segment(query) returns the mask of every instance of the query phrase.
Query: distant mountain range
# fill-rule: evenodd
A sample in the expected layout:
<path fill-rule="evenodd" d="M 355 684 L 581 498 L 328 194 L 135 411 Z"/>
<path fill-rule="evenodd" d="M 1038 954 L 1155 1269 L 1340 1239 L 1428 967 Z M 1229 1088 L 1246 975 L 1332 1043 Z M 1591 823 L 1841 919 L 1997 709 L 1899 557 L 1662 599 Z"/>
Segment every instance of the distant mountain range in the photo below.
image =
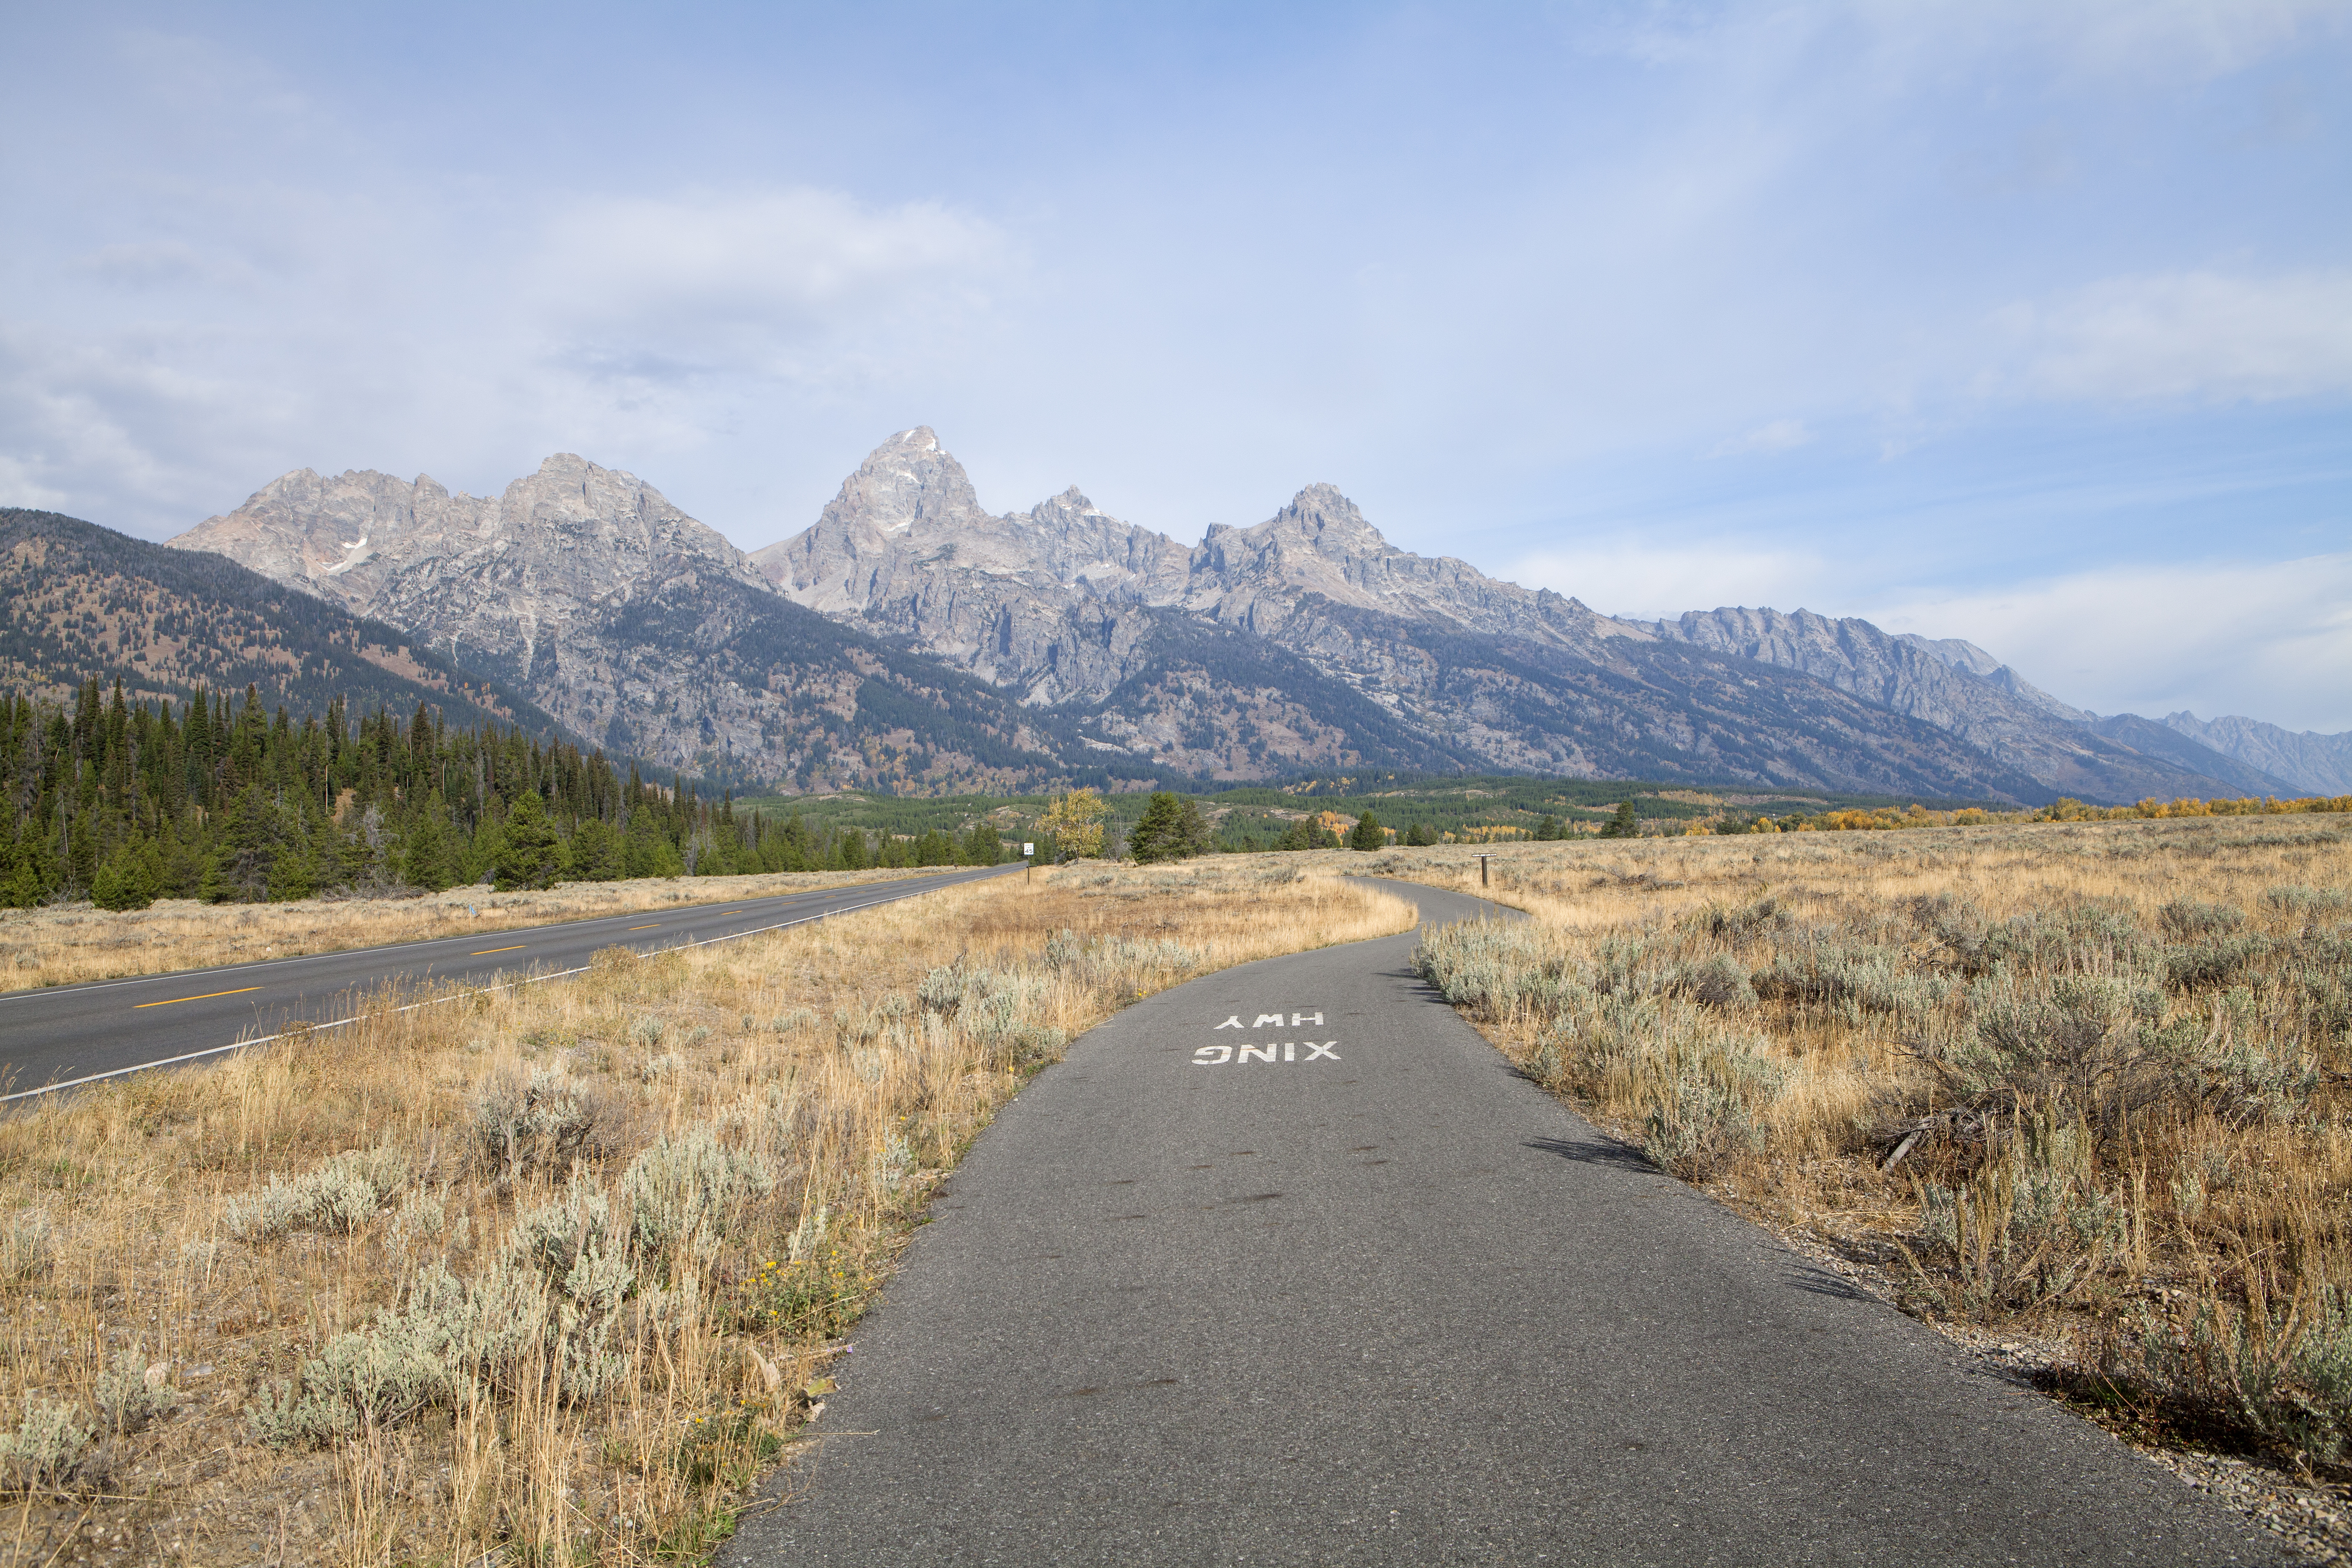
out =
<path fill-rule="evenodd" d="M 453 667 L 514 689 L 582 738 L 669 765 L 782 788 L 1013 789 L 1080 777 L 1123 788 L 1155 781 L 1239 781 L 1372 767 L 1660 778 L 2030 802 L 2345 790 L 2347 737 L 2295 737 L 2251 721 L 2098 719 L 2040 691 L 1973 644 L 1889 636 L 1865 621 L 1727 608 L 1649 623 L 1599 615 L 1576 600 L 1489 577 L 1464 562 L 1395 550 L 1337 489 L 1315 484 L 1255 528 L 1213 527 L 1197 546 L 1107 515 L 1074 488 L 1024 512 L 991 514 L 931 430 L 917 427 L 878 447 L 807 531 L 749 556 L 634 477 L 560 454 L 492 500 L 451 493 L 430 479 L 296 471 L 170 543 L 218 553 L 352 613 L 391 625 Z"/>
<path fill-rule="evenodd" d="M 2352 793 L 2352 732 L 2324 735 L 2311 731 L 2291 732 L 2279 726 L 2242 716 L 2227 716 L 2202 721 L 2186 710 L 2166 716 L 2163 725 L 2193 742 L 2289 782 L 2305 793 L 2336 795 Z"/>

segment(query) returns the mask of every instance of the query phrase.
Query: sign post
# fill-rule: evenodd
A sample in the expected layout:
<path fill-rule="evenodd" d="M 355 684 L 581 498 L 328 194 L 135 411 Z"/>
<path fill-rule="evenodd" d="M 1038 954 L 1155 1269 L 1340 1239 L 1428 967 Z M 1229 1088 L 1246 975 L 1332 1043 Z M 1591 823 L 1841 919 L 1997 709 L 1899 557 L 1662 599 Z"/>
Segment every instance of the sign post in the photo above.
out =
<path fill-rule="evenodd" d="M 1481 885 L 1483 889 L 1489 885 L 1488 869 L 1488 863 L 1492 857 L 1486 853 L 1480 853 L 1479 858 L 1481 868 Z"/>
<path fill-rule="evenodd" d="M 1022 851 L 1024 861 L 1024 885 L 1033 879 L 1032 875 L 1034 871 L 1034 858 L 1035 845 L 1034 841 L 1024 841 Z"/>

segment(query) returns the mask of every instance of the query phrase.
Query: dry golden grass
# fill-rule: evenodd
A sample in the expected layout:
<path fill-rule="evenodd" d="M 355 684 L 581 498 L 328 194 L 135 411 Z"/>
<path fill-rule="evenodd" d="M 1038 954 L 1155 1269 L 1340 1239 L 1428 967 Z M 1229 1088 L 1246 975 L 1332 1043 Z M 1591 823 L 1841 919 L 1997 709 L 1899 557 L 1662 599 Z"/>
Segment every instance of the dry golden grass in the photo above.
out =
<path fill-rule="evenodd" d="M 143 910 L 113 913 L 87 904 L 0 911 L 0 990 L 17 990 L 344 950 L 692 904 L 720 903 L 842 886 L 939 874 L 933 870 L 871 869 L 861 871 L 572 882 L 547 890 L 496 892 L 479 884 L 405 899 L 302 900 L 279 903 L 210 905 L 189 900 L 164 900 Z"/>
<path fill-rule="evenodd" d="M 1765 1221 L 1884 1272 L 1908 1309 L 1932 1320 L 2063 1346 L 2043 1381 L 2154 1436 L 2218 1441 L 2305 1472 L 2352 1478 L 2352 837 L 2328 816 L 1958 827 L 1893 834 L 1808 834 L 1526 845 L 1501 852 L 1488 892 L 1537 917 L 1522 928 L 1460 928 L 1424 947 L 1425 970 L 1518 1065 L 1667 1166 Z M 1315 859 L 1477 891 L 1475 856 L 1442 848 Z"/>
<path fill-rule="evenodd" d="M 353 1027 L 242 1053 L 208 1070 L 151 1074 L 37 1105 L 0 1123 L 0 1458 L 16 1494 L 0 1522 L 0 1560 L 340 1564 L 620 1563 L 692 1559 L 731 1527 L 731 1507 L 823 1396 L 831 1342 L 876 1289 L 934 1182 L 1018 1085 L 1069 1037 L 1138 995 L 1228 963 L 1407 929 L 1408 904 L 1263 859 L 1160 870 L 1083 868 L 975 884 L 734 944 L 638 959 L 610 950 L 579 980 L 395 1014 L 388 994 Z M 266 1216 L 268 1182 L 366 1170 L 360 1197 Z"/>

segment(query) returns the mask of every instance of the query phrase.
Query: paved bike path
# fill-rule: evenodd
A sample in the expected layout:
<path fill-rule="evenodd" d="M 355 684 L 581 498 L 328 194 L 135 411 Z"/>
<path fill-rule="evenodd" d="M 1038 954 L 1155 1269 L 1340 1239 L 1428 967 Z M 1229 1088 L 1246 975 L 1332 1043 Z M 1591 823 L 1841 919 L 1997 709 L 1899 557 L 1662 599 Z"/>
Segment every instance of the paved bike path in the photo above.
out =
<path fill-rule="evenodd" d="M 788 1501 L 747 1521 L 721 1564 L 1073 1563 L 2223 1563 L 2275 1560 L 2269 1543 L 2098 1430 L 1971 1363 L 1942 1340 L 1644 1163 L 1527 1080 L 1413 976 L 1409 934 L 1244 965 L 1159 994 L 1089 1032 L 1007 1107 L 971 1151 L 836 1374 L 814 1447 L 773 1483 Z M 1436 922 L 1492 908 L 1427 889 L 1391 883 Z"/>

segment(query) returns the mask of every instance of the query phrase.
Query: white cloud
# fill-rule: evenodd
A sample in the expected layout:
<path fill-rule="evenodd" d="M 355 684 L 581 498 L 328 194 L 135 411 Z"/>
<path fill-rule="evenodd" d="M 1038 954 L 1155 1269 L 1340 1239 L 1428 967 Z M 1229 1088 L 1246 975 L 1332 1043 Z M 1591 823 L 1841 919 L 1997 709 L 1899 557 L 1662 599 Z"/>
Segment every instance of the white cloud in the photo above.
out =
<path fill-rule="evenodd" d="M 2242 71 L 2328 30 L 2342 30 L 2346 13 L 2339 0 L 2072 0 L 2054 5 L 2044 0 L 1859 0 L 1851 9 L 1872 27 L 1882 55 L 1913 71 L 1945 72 L 1962 61 L 2023 55 L 2043 59 L 2070 73 L 2169 81 L 2202 82 Z"/>
<path fill-rule="evenodd" d="M 228 281 L 245 270 L 200 253 L 195 247 L 177 240 L 110 245 L 82 258 L 75 264 L 79 272 L 122 289 L 142 289 L 179 284 Z"/>
<path fill-rule="evenodd" d="M 1958 595 L 1919 594 L 1864 613 L 1887 631 L 1966 638 L 1986 647 L 2035 684 L 2069 702 L 2105 713 L 2132 710 L 2152 718 L 2187 707 L 2202 716 L 2241 713 L 2288 727 L 2336 733 L 2352 726 L 2352 552 L 2273 563 L 2215 562 L 2107 568 Z"/>
<path fill-rule="evenodd" d="M 24 329 L 0 320 L 0 468 L 17 495 L 37 494 L 52 506 L 84 505 L 89 475 L 100 474 L 131 493 L 152 495 L 181 490 L 208 462 L 250 450 L 248 421 L 288 412 L 283 395 L 189 369 L 193 335 L 132 330 L 99 342 L 61 332 Z"/>
<path fill-rule="evenodd" d="M 2111 279 L 2049 302 L 2015 304 L 1995 314 L 1993 325 L 2011 344 L 2018 368 L 2008 377 L 2035 394 L 2072 399 L 2109 400 L 2157 397 L 2265 400 L 2352 391 L 2352 270 L 2324 270 L 2253 279 L 2203 272 Z"/>
<path fill-rule="evenodd" d="M 54 509 L 65 503 L 68 494 L 42 484 L 36 477 L 33 465 L 5 454 L 0 454 L 0 505 L 41 509 Z"/>
<path fill-rule="evenodd" d="M 1802 421 L 1791 418 L 1781 418 L 1766 423 L 1742 436 L 1722 443 L 1711 450 L 1708 455 L 1715 458 L 1742 455 L 1769 455 L 1794 449 L 1809 444 L 1815 438 L 1813 433 Z"/>
<path fill-rule="evenodd" d="M 530 267 L 530 293 L 552 332 L 649 357 L 756 369 L 806 371 L 803 357 L 812 346 L 892 324 L 948 324 L 960 314 L 982 310 L 1016 268 L 1014 247 L 997 226 L 932 202 L 872 206 L 834 190 L 791 188 L 669 196 L 586 197 L 551 215 Z"/>
<path fill-rule="evenodd" d="M 1647 620 L 1726 605 L 1770 605 L 1794 610 L 1834 590 L 1830 564 L 1809 553 L 1757 550 L 1733 542 L 1692 541 L 1668 547 L 1630 543 L 1576 549 L 1540 551 L 1525 555 L 1499 574 L 1528 587 L 1546 588 L 1574 597 L 1604 613 Z"/>
<path fill-rule="evenodd" d="M 1551 588 L 1604 612 L 1649 620 L 1725 605 L 1811 608 L 1829 616 L 1858 616 L 1888 631 L 1975 642 L 2060 700 L 2103 713 L 2134 711 L 2154 718 L 2186 707 L 2205 717 L 2238 712 L 2297 730 L 2352 731 L 2352 552 L 2268 563 L 2197 562 L 2110 567 L 1963 590 L 1882 588 L 1886 562 L 1854 562 L 1811 552 L 1759 550 L 1732 541 L 1693 540 L 1670 546 L 1630 544 L 1531 552 L 1500 574 L 1529 586 Z"/>

